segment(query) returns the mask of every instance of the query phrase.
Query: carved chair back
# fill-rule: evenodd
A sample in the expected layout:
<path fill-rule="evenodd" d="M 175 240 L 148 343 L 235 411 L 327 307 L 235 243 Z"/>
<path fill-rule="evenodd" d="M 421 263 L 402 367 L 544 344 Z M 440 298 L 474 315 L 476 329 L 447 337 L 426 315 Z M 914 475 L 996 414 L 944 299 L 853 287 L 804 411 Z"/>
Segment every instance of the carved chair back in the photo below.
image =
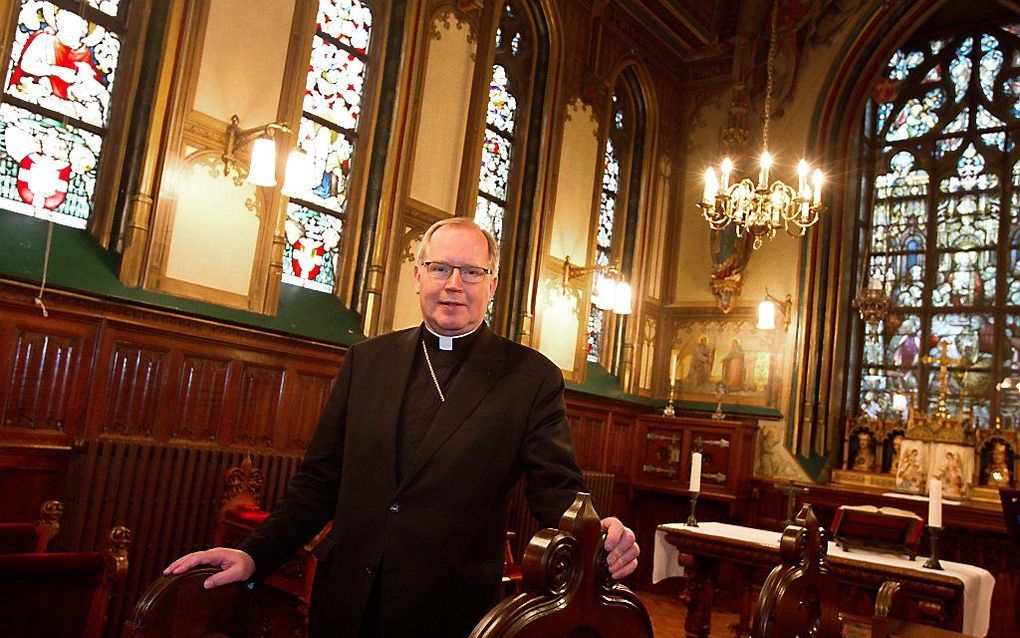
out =
<path fill-rule="evenodd" d="M 145 590 L 123 626 L 122 638 L 248 638 L 254 635 L 255 625 L 254 609 L 249 589 L 241 583 L 233 583 L 206 590 L 202 584 L 211 575 L 220 571 L 217 567 L 195 568 L 182 574 L 160 577 Z"/>
<path fill-rule="evenodd" d="M 591 495 L 581 492 L 562 517 L 558 529 L 544 529 L 535 534 L 523 555 L 523 592 L 502 601 L 483 618 L 471 633 L 471 638 L 552 638 L 603 637 L 651 638 L 653 634 L 647 610 L 634 592 L 611 578 L 607 566 L 600 520 L 591 503 Z"/>
<path fill-rule="evenodd" d="M 828 540 L 813 511 L 806 505 L 793 524 L 789 525 L 783 533 L 780 548 L 782 563 L 773 569 L 762 588 L 752 618 L 751 638 L 840 638 L 841 630 L 837 604 L 838 598 L 837 583 L 826 563 Z"/>

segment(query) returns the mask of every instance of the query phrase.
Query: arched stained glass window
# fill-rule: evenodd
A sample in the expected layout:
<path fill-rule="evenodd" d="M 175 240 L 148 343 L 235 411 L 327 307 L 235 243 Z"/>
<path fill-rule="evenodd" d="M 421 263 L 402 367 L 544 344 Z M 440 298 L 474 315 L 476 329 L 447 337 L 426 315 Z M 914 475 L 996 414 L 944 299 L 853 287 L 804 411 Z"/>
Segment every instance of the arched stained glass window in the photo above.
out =
<path fill-rule="evenodd" d="M 509 212 L 517 208 L 520 200 L 521 176 L 530 110 L 533 105 L 536 59 L 539 46 L 533 19 L 526 4 L 520 0 L 508 0 L 504 6 L 494 40 L 495 54 L 490 79 L 474 218 L 477 223 L 491 232 L 499 245 L 503 270 L 507 271 L 508 262 L 505 241 L 511 234 Z M 487 310 L 486 321 L 492 325 L 499 297 L 494 297 Z"/>
<path fill-rule="evenodd" d="M 297 145 L 310 156 L 315 176 L 314 183 L 301 192 L 291 193 L 285 223 L 285 242 L 282 275 L 284 282 L 326 292 L 333 291 L 337 278 L 337 269 L 347 214 L 348 187 L 357 140 L 372 29 L 372 13 L 369 7 L 358 0 L 320 0 L 307 78 Z"/>
<path fill-rule="evenodd" d="M 126 29 L 126 0 L 91 0 L 87 3 L 62 1 L 20 0 L 0 106 L 0 208 L 82 229 L 91 217 L 101 157 L 108 132 L 118 64 Z"/>
<path fill-rule="evenodd" d="M 902 393 L 928 407 L 939 399 L 939 364 L 925 362 L 925 356 L 939 357 L 939 341 L 946 342 L 951 360 L 947 403 L 951 411 L 972 411 L 978 423 L 988 427 L 999 415 L 1012 427 L 1019 426 L 1017 400 L 997 391 L 996 384 L 1005 377 L 1020 378 L 1020 179 L 1020 158 L 1017 147 L 1020 123 L 1020 23 L 966 31 L 950 37 L 916 41 L 896 52 L 889 61 L 884 85 L 893 88 L 883 101 L 870 101 L 865 118 L 865 143 L 871 158 L 872 176 L 863 232 L 869 256 L 863 275 L 870 285 L 883 286 L 893 301 L 888 317 L 877 326 L 863 326 L 857 399 L 859 410 L 876 417 L 891 413 L 893 395 Z"/>
<path fill-rule="evenodd" d="M 622 238 L 625 228 L 633 228 L 636 219 L 638 184 L 641 178 L 638 159 L 642 151 L 643 117 L 637 81 L 632 70 L 627 69 L 620 75 L 612 96 L 610 122 L 603 158 L 602 177 L 595 234 L 595 265 L 606 266 L 614 263 L 626 273 L 629 267 L 625 262 L 631 247 Z M 587 360 L 594 363 L 602 362 L 612 369 L 613 357 L 608 357 L 605 348 L 610 329 L 617 324 L 592 302 L 589 312 L 587 330 Z"/>

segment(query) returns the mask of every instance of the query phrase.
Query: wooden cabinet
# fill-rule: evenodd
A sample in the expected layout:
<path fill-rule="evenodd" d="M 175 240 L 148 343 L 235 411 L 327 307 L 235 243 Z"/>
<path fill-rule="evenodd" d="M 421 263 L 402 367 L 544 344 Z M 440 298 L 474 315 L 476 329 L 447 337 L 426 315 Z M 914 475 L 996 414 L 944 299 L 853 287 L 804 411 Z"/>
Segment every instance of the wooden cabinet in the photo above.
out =
<path fill-rule="evenodd" d="M 736 419 L 717 420 L 692 417 L 667 417 L 643 415 L 638 417 L 633 446 L 634 463 L 631 474 L 633 486 L 657 491 L 686 495 L 689 488 L 691 456 L 694 451 L 702 453 L 702 481 L 701 494 L 710 498 L 737 499 L 750 497 L 750 481 L 753 469 L 755 437 L 758 429 L 755 421 Z"/>

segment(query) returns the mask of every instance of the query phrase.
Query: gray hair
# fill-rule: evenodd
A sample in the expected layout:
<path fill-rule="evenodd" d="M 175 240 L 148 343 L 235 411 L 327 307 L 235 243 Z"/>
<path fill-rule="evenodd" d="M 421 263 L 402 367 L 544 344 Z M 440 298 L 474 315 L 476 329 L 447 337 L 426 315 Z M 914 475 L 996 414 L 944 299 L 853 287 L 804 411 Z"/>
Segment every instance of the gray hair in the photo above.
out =
<path fill-rule="evenodd" d="M 484 228 L 469 217 L 455 216 L 440 220 L 431 225 L 424 234 L 417 250 L 415 259 L 417 263 L 421 263 L 424 259 L 429 245 L 433 236 L 438 229 L 447 226 L 456 226 L 474 229 L 482 233 L 486 239 L 488 247 L 488 254 L 493 276 L 498 276 L 499 262 L 499 255 L 498 246 L 494 237 L 490 231 Z"/>

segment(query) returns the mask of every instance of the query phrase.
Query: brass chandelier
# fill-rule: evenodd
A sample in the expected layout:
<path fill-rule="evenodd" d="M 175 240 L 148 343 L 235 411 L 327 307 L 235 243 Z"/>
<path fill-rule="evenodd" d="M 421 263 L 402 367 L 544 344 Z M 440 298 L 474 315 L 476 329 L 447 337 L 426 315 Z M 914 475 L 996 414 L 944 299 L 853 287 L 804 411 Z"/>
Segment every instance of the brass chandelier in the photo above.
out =
<path fill-rule="evenodd" d="M 708 168 L 705 173 L 705 186 L 703 198 L 698 205 L 712 230 L 722 230 L 732 224 L 738 236 L 752 235 L 754 249 L 760 248 L 764 238 L 773 239 L 781 227 L 792 236 L 802 236 L 808 228 L 817 222 L 825 208 L 821 202 L 823 175 L 820 169 L 811 170 L 807 162 L 802 159 L 797 166 L 798 185 L 796 189 L 781 181 L 769 182 L 773 156 L 767 151 L 776 46 L 775 37 L 778 6 L 778 1 L 772 6 L 767 67 L 767 84 L 764 105 L 763 146 L 757 183 L 746 177 L 730 185 L 730 178 L 735 165 L 728 156 L 721 163 L 721 182 L 713 168 Z"/>

